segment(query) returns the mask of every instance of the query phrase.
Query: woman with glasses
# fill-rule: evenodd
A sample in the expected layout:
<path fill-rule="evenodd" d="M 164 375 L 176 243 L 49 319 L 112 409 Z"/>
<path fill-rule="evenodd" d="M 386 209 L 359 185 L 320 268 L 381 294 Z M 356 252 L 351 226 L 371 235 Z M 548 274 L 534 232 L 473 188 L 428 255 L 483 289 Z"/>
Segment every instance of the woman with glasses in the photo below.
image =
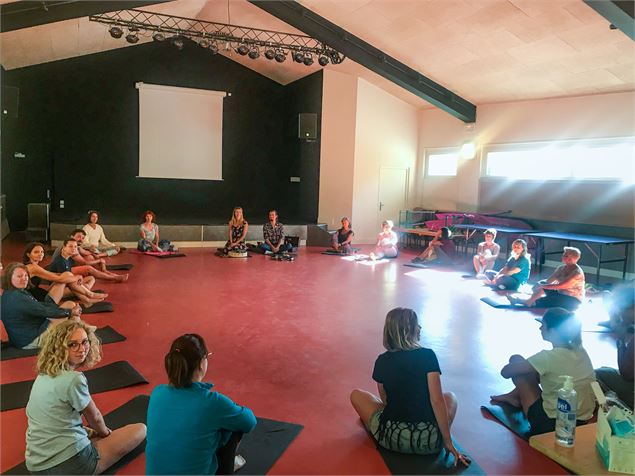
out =
<path fill-rule="evenodd" d="M 28 424 L 26 436 L 26 466 L 32 474 L 100 474 L 141 443 L 145 437 L 146 429 L 143 423 L 131 424 L 115 430 L 108 429 L 99 410 L 91 398 L 85 376 L 78 369 L 82 367 L 92 367 L 101 360 L 101 347 L 92 327 L 80 321 L 66 321 L 47 332 L 37 362 L 38 375 L 33 385 L 26 409 Z M 82 416 L 87 420 L 88 428 L 83 426 Z"/>
<path fill-rule="evenodd" d="M 420 345 L 420 327 L 416 313 L 412 309 L 396 308 L 387 313 L 384 329 L 383 344 L 387 351 L 376 359 L 372 378 L 377 382 L 379 397 L 369 392 L 357 389 L 352 392 L 350 398 L 353 406 L 368 430 L 380 446 L 396 452 L 415 454 L 436 454 L 443 448 L 454 456 L 454 465 L 460 462 L 466 466 L 470 464 L 469 458 L 459 452 L 453 445 L 450 428 L 457 411 L 457 399 L 452 392 L 442 392 L 439 363 L 434 352 Z"/>
<path fill-rule="evenodd" d="M 158 474 L 197 474 L 202 475 L 231 474 L 245 464 L 244 458 L 234 455 L 242 434 L 252 431 L 256 424 L 256 418 L 250 409 L 236 404 L 226 396 L 212 390 L 213 384 L 203 382 L 208 368 L 209 353 L 202 337 L 196 334 L 185 334 L 174 341 L 164 359 L 169 384 L 157 386 L 152 392 L 148 410 L 148 430 L 146 450 L 146 473 L 151 475 Z"/>

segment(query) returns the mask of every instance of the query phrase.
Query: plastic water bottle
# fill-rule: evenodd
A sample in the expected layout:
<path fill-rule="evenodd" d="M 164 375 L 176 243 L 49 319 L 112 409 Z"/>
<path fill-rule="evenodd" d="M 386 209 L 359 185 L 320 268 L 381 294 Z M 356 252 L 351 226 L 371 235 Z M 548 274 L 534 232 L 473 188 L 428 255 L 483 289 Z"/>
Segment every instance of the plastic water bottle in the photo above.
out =
<path fill-rule="evenodd" d="M 574 445 L 575 438 L 577 399 L 577 393 L 573 387 L 573 380 L 571 376 L 562 376 L 564 379 L 563 387 L 558 390 L 557 403 L 556 428 L 555 431 L 556 437 L 556 441 L 560 446 L 571 447 Z"/>

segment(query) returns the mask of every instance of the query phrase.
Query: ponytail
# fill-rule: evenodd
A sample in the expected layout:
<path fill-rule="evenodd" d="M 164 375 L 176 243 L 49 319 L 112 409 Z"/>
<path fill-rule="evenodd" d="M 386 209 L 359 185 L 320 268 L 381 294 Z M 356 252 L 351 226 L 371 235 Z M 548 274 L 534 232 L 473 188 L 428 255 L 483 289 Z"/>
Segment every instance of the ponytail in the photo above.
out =
<path fill-rule="evenodd" d="M 170 350 L 166 355 L 164 361 L 166 371 L 170 384 L 177 388 L 189 387 L 193 381 L 193 375 L 203 359 L 207 357 L 207 349 L 203 338 L 197 334 L 185 334 L 174 341 L 171 346 Z"/>

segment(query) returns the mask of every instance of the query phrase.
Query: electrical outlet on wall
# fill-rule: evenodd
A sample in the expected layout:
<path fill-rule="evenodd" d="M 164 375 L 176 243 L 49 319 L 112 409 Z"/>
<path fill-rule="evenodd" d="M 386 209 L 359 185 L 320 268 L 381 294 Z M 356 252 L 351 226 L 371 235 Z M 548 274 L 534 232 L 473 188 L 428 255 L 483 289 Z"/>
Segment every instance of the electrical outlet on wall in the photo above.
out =
<path fill-rule="evenodd" d="M 60 209 L 64 209 L 65 205 L 65 204 L 64 200 L 60 200 L 59 203 L 59 207 Z"/>

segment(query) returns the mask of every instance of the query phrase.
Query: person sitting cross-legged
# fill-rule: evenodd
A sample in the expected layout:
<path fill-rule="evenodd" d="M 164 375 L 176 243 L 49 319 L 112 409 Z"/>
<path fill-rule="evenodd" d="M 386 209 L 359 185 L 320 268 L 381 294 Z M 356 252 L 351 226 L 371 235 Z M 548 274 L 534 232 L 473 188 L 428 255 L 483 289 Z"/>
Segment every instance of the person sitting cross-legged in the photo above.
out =
<path fill-rule="evenodd" d="M 579 248 L 565 246 L 562 258 L 562 264 L 545 280 L 539 281 L 534 287 L 534 291 L 531 297 L 527 299 L 522 299 L 511 296 L 508 296 L 510 303 L 524 305 L 530 307 L 534 306 L 546 308 L 553 307 L 558 307 L 573 310 L 577 309 L 584 299 L 585 293 L 585 278 L 584 271 L 577 263 L 581 255 Z"/>
<path fill-rule="evenodd" d="M 512 253 L 505 265 L 500 271 L 489 270 L 485 271 L 486 283 L 491 286 L 503 290 L 517 290 L 522 285 L 526 283 L 529 278 L 531 267 L 531 263 L 527 249 L 527 243 L 522 239 L 516 239 L 512 244 Z"/>
<path fill-rule="evenodd" d="M 164 474 L 206 475 L 221 474 L 233 474 L 234 470 L 245 464 L 244 458 L 236 455 L 236 449 L 243 434 L 251 431 L 256 425 L 256 418 L 249 408 L 238 405 L 221 393 L 212 390 L 213 384 L 204 381 L 208 368 L 208 360 L 211 356 L 202 337 L 197 334 L 185 334 L 173 341 L 164 359 L 165 368 L 169 383 L 158 385 L 152 392 L 148 409 L 148 430 L 146 452 L 146 471 L 147 475 Z"/>
<path fill-rule="evenodd" d="M 415 454 L 437 454 L 443 448 L 454 457 L 454 465 L 460 462 L 466 466 L 470 464 L 469 458 L 458 451 L 453 444 L 450 429 L 456 414 L 458 402 L 453 392 L 442 392 L 439 363 L 433 350 L 420 346 L 421 327 L 416 314 L 412 309 L 396 308 L 387 313 L 383 334 L 383 344 L 386 351 L 376 359 L 372 377 L 377 383 L 379 396 L 363 390 L 354 390 L 350 396 L 351 403 L 369 432 L 381 447 L 397 452 Z"/>
<path fill-rule="evenodd" d="M 263 226 L 263 236 L 264 242 L 259 246 L 266 252 L 278 253 L 289 252 L 292 248 L 290 244 L 285 242 L 284 225 L 278 221 L 278 215 L 276 210 L 269 210 L 268 217 L 269 221 Z"/>
<path fill-rule="evenodd" d="M 331 248 L 335 251 L 345 254 L 352 254 L 353 251 L 351 247 L 351 244 L 354 234 L 353 230 L 351 228 L 349 219 L 347 217 L 343 217 L 341 220 L 342 227 L 333 234 L 331 238 Z"/>
<path fill-rule="evenodd" d="M 553 350 L 543 350 L 526 359 L 519 355 L 512 355 L 501 371 L 502 376 L 513 381 L 515 388 L 506 394 L 492 396 L 491 401 L 506 403 L 522 409 L 529 422 L 531 435 L 547 433 L 555 430 L 557 392 L 564 384 L 563 375 L 571 376 L 577 395 L 577 421 L 585 422 L 592 417 L 595 406 L 595 400 L 590 383 L 595 380 L 594 370 L 589 357 L 582 345 L 581 324 L 574 314 L 562 308 L 551 308 L 539 319 L 541 323 L 540 329 L 542 338 L 553 345 Z"/>
<path fill-rule="evenodd" d="M 494 242 L 497 233 L 495 229 L 491 228 L 485 230 L 484 235 L 485 241 L 480 243 L 477 248 L 477 253 L 473 257 L 473 263 L 476 274 L 476 278 L 480 279 L 485 278 L 485 271 L 493 269 L 500 252 L 500 245 Z"/>

